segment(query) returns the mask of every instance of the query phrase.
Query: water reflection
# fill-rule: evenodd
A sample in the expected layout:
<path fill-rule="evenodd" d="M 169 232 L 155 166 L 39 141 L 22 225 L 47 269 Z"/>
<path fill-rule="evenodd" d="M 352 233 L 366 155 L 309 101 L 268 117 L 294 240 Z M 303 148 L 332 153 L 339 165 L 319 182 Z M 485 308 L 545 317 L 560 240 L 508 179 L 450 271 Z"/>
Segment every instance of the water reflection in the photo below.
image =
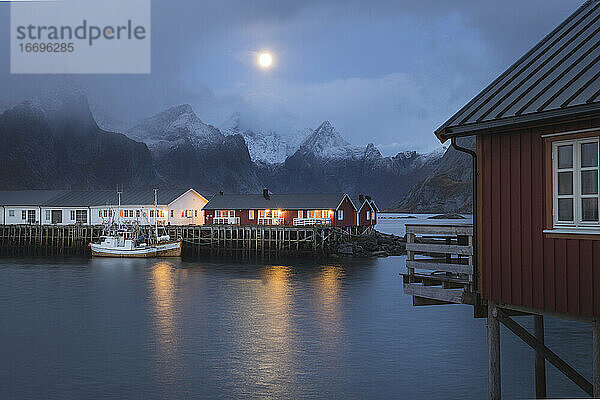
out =
<path fill-rule="evenodd" d="M 322 333 L 323 345 L 332 349 L 336 348 L 340 341 L 343 331 L 341 312 L 340 308 L 341 304 L 341 281 L 344 276 L 344 271 L 341 266 L 324 266 L 316 278 L 317 316 L 318 322 Z"/>
<path fill-rule="evenodd" d="M 149 299 L 152 306 L 152 326 L 155 333 L 157 350 L 157 355 L 160 362 L 169 373 L 175 373 L 174 369 L 179 365 L 179 355 L 178 348 L 180 313 L 178 309 L 176 297 L 178 293 L 179 281 L 187 276 L 187 270 L 173 268 L 176 266 L 171 262 L 161 260 L 152 265 L 150 273 L 148 276 L 149 292 Z"/>
<path fill-rule="evenodd" d="M 294 358 L 296 351 L 292 313 L 294 298 L 292 280 L 292 268 L 285 266 L 266 266 L 259 271 L 259 280 L 243 280 L 237 296 L 249 297 L 243 301 L 236 299 L 236 304 L 245 306 L 237 311 L 235 318 L 238 318 L 238 332 L 234 332 L 237 336 L 237 352 L 235 356 L 238 364 L 230 371 L 239 377 L 239 384 L 235 389 L 238 395 L 242 397 L 251 395 L 263 397 L 280 398 L 296 391 L 294 381 L 296 372 Z"/>

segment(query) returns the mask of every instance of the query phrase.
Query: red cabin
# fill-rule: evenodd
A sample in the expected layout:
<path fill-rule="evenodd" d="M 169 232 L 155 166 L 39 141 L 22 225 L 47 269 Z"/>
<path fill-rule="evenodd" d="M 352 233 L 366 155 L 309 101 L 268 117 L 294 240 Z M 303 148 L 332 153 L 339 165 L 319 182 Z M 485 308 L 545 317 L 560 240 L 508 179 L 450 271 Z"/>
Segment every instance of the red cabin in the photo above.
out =
<path fill-rule="evenodd" d="M 476 290 L 483 306 L 487 306 L 490 365 L 490 398 L 500 398 L 499 335 L 498 320 L 536 349 L 536 389 L 538 396 L 545 397 L 545 357 L 588 393 L 592 395 L 592 384 L 559 362 L 543 344 L 543 314 L 591 322 L 594 328 L 594 397 L 600 396 L 600 313 L 600 150 L 600 58 L 596 49 L 600 39 L 600 1 L 588 1 L 437 130 L 436 135 L 443 142 L 450 140 L 456 149 L 472 155 L 475 167 L 475 245 L 478 277 Z M 510 318 L 511 313 L 527 313 L 535 316 L 535 339 Z M 476 153 L 461 146 L 461 137 L 476 136 Z"/>
<path fill-rule="evenodd" d="M 272 194 L 266 190 L 261 194 L 219 194 L 214 196 L 204 208 L 206 223 L 211 224 L 267 225 L 296 226 L 324 225 L 344 227 L 357 226 L 357 207 L 347 194 L 340 193 L 328 194 Z M 364 225 L 375 225 L 376 217 L 371 210 L 372 222 Z M 372 210 L 373 201 L 369 200 L 368 209 Z"/>

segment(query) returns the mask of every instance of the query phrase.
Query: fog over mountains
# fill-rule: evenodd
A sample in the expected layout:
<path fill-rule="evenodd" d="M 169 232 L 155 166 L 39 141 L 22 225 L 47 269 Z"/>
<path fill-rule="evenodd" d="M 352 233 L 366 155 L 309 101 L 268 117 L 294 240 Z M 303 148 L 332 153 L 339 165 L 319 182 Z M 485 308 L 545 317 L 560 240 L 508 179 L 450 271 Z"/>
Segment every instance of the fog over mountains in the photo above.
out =
<path fill-rule="evenodd" d="M 350 144 L 329 121 L 322 122 L 318 128 L 299 131 L 285 136 L 275 132 L 243 129 L 239 115 L 234 115 L 218 128 L 204 123 L 189 105 L 179 105 L 132 124 L 117 121 L 99 107 L 94 107 L 92 112 L 85 95 L 79 91 L 25 102 L 12 107 L 0 114 L 0 137 L 7 145 L 0 148 L 0 189 L 68 188 L 79 189 L 115 188 L 119 184 L 127 187 L 194 187 L 208 195 L 222 190 L 226 192 L 260 192 L 265 186 L 275 193 L 323 192 L 346 192 L 352 195 L 367 194 L 375 198 L 381 209 L 400 204 L 407 210 L 414 205 L 416 211 L 419 207 L 416 198 L 421 195 L 431 196 L 431 191 L 419 195 L 413 187 L 424 184 L 440 167 L 444 149 L 425 155 L 410 151 L 401 152 L 392 157 L 384 157 L 373 144 L 362 147 Z M 404 198 L 410 190 L 412 198 L 407 203 Z"/>

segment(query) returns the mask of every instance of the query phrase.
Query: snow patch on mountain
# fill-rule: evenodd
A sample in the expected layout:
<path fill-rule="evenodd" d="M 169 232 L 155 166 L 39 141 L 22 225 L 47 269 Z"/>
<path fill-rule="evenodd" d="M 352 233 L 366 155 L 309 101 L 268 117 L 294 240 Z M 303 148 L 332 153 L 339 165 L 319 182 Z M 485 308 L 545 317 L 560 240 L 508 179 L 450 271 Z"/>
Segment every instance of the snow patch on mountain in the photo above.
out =
<path fill-rule="evenodd" d="M 286 158 L 296 152 L 302 142 L 311 130 L 303 130 L 299 131 L 294 135 L 284 136 L 276 132 L 272 131 L 259 130 L 244 128 L 240 121 L 240 115 L 236 113 L 219 127 L 222 133 L 228 136 L 238 134 L 243 136 L 247 145 L 252 161 L 270 164 L 280 164 L 284 162 Z"/>
<path fill-rule="evenodd" d="M 213 126 L 203 123 L 195 113 L 190 105 L 184 104 L 169 109 L 149 118 L 143 120 L 139 122 L 129 130 L 126 134 L 133 139 L 146 143 L 150 148 L 159 147 L 170 147 L 190 144 L 196 147 L 202 147 L 217 142 L 222 142 L 224 138 L 223 134 L 218 129 Z"/>
<path fill-rule="evenodd" d="M 357 147 L 352 145 L 344 139 L 340 133 L 335 129 L 329 121 L 324 121 L 311 135 L 307 137 L 300 147 L 299 151 L 305 154 L 311 154 L 318 158 L 327 159 L 345 159 L 343 158 L 357 159 L 361 158 L 365 153 L 365 149 L 361 147 Z M 368 150 L 372 152 L 373 148 Z"/>

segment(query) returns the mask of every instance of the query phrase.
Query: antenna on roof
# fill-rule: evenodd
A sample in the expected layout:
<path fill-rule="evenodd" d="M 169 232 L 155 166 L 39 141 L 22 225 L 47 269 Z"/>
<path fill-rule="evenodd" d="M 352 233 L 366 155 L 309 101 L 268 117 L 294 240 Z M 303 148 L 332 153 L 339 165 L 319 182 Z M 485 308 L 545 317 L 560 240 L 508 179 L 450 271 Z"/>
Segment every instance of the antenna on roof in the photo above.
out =
<path fill-rule="evenodd" d="M 120 230 L 121 226 L 121 195 L 123 191 L 123 186 L 122 184 L 120 189 L 118 184 L 117 186 L 118 204 L 118 211 L 117 209 L 118 215 L 118 227 Z"/>

